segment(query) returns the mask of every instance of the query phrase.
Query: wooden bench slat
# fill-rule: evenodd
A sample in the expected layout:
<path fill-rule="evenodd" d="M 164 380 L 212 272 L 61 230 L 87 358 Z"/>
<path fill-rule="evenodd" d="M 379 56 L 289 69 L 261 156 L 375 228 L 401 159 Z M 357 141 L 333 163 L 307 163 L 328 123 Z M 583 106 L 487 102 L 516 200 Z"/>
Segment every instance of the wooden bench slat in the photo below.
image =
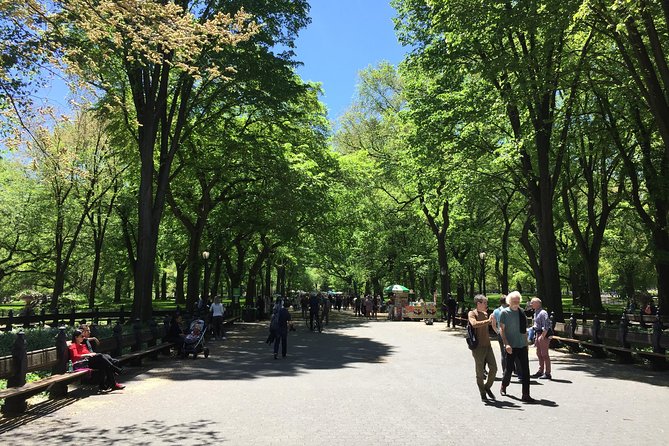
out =
<path fill-rule="evenodd" d="M 88 374 L 90 370 L 86 369 L 62 374 L 58 374 L 36 381 L 28 383 L 21 387 L 7 388 L 0 391 L 0 399 L 19 395 L 34 392 L 42 389 L 46 389 L 52 385 L 58 383 L 73 381 L 82 377 Z"/>
<path fill-rule="evenodd" d="M 160 351 L 167 348 L 173 347 L 175 344 L 171 342 L 167 342 L 149 348 L 141 351 L 129 353 L 118 358 L 117 358 L 119 362 L 126 362 L 136 358 L 140 358 L 148 355 L 152 353 Z"/>

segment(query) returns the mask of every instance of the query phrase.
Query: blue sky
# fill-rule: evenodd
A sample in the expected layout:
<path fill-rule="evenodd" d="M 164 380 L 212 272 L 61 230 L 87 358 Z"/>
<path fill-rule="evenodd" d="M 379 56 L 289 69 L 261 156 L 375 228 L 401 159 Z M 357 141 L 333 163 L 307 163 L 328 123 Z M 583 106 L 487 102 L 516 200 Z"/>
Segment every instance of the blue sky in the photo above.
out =
<path fill-rule="evenodd" d="M 331 120 L 335 120 L 344 113 L 350 104 L 354 95 L 358 72 L 370 65 L 374 66 L 384 60 L 396 65 L 402 60 L 406 51 L 398 42 L 394 32 L 392 19 L 395 15 L 395 11 L 390 5 L 388 0 L 310 0 L 312 23 L 300 33 L 296 43 L 296 58 L 304 64 L 298 68 L 298 73 L 304 80 L 322 83 L 324 94 L 321 98 L 328 108 L 328 115 Z M 38 96 L 47 97 L 51 105 L 65 111 L 70 108 L 67 101 L 68 93 L 64 83 L 59 78 L 53 78 L 50 86 L 42 90 Z"/>
<path fill-rule="evenodd" d="M 396 65 L 402 60 L 406 51 L 398 42 L 394 32 L 392 19 L 395 15 L 395 11 L 389 4 L 389 0 L 310 0 L 312 23 L 302 31 L 297 41 L 296 58 L 305 64 L 297 70 L 301 77 L 307 81 L 321 82 L 324 90 L 323 102 L 327 105 L 330 119 L 337 119 L 349 106 L 354 95 L 358 72 L 370 65 L 375 65 L 384 60 Z"/>

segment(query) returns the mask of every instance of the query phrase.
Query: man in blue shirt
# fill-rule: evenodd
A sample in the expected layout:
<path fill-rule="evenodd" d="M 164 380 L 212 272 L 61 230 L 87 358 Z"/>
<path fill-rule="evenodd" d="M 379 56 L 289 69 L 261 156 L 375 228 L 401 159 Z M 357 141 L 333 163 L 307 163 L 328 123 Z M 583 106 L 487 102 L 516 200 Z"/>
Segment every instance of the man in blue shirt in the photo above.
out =
<path fill-rule="evenodd" d="M 507 297 L 507 302 L 510 306 L 501 311 L 499 323 L 500 331 L 500 335 L 504 344 L 507 357 L 507 364 L 513 363 L 516 357 L 520 360 L 521 370 L 517 371 L 520 376 L 522 373 L 522 396 L 521 400 L 528 403 L 532 403 L 536 401 L 530 396 L 529 371 L 529 364 L 527 340 L 526 328 L 527 320 L 524 312 L 520 309 L 521 295 L 518 291 L 513 291 Z M 506 396 L 506 390 L 510 382 L 512 370 L 512 367 L 507 367 L 504 373 L 500 393 Z"/>
<path fill-rule="evenodd" d="M 506 352 L 505 348 L 504 343 L 500 335 L 500 330 L 499 325 L 501 313 L 503 309 L 508 307 L 508 304 L 506 302 L 506 296 L 502 295 L 500 299 L 500 306 L 493 311 L 493 320 L 492 326 L 498 337 L 497 337 L 501 353 L 501 357 L 502 373 L 504 373 L 506 369 L 507 363 Z"/>

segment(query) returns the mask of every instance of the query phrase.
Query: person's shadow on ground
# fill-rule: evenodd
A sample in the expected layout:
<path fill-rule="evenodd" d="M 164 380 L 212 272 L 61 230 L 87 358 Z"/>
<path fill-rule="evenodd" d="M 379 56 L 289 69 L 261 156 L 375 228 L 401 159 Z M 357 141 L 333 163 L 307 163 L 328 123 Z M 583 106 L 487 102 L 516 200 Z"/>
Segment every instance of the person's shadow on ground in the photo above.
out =
<path fill-rule="evenodd" d="M 530 403 L 523 402 L 522 399 L 512 395 L 507 395 L 507 398 L 510 398 L 524 405 L 540 405 L 548 407 L 558 407 L 557 403 L 553 401 L 544 399 L 535 399 L 534 402 Z"/>
<path fill-rule="evenodd" d="M 521 406 L 509 401 L 505 401 L 494 399 L 496 400 L 488 399 L 484 404 L 487 406 L 489 406 L 500 409 L 513 410 L 521 410 Z"/>

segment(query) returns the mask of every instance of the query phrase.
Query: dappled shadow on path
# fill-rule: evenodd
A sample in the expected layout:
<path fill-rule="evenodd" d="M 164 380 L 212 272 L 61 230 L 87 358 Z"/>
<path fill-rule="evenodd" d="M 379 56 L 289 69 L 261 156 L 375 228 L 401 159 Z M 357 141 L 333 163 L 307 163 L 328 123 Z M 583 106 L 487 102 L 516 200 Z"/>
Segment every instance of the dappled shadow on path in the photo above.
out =
<path fill-rule="evenodd" d="M 54 400 L 46 400 L 40 403 L 30 406 L 30 408 L 27 412 L 13 416 L 4 415 L 0 420 L 0 435 L 27 424 L 50 414 L 57 410 L 70 405 L 77 401 L 79 398 L 68 397 Z"/>
<path fill-rule="evenodd" d="M 254 323 L 238 324 L 228 333 L 226 341 L 210 342 L 211 356 L 207 359 L 200 357 L 196 359 L 179 359 L 173 368 L 149 370 L 146 374 L 176 381 L 194 379 L 227 380 L 253 379 L 276 376 L 294 376 L 314 370 L 336 369 L 354 367 L 356 363 L 383 363 L 394 352 L 392 347 L 365 337 L 357 337 L 344 333 L 347 327 L 364 325 L 367 321 L 344 317 L 341 321 L 331 321 L 322 334 L 308 331 L 301 320 L 295 320 L 296 332 L 288 332 L 288 356 L 274 360 L 272 345 L 264 343 L 268 335 L 267 324 Z"/>
<path fill-rule="evenodd" d="M 62 443 L 69 444 L 92 445 L 127 444 L 132 445 L 149 444 L 215 444 L 226 441 L 214 428 L 216 422 L 212 420 L 202 420 L 175 424 L 154 420 L 108 429 L 101 429 L 93 427 L 84 420 L 77 426 L 65 426 L 61 429 L 35 424 L 29 435 L 16 440 L 16 444 L 55 444 Z"/>

